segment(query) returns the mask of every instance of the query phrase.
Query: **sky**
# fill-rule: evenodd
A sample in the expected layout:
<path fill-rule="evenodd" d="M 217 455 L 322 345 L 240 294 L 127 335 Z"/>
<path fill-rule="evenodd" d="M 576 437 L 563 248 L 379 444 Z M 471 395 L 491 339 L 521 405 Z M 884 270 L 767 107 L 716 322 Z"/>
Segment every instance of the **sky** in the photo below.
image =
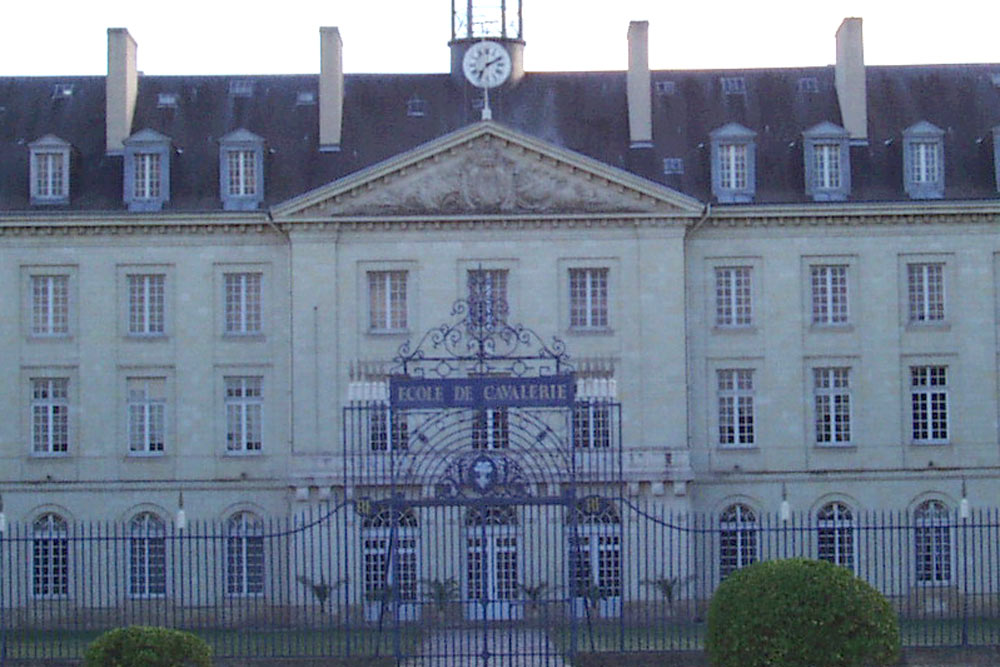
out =
<path fill-rule="evenodd" d="M 107 73 L 106 28 L 127 27 L 138 44 L 138 68 L 146 74 L 263 74 L 319 72 L 319 26 L 338 26 L 344 43 L 344 66 L 346 73 L 411 72 L 445 72 L 449 67 L 450 0 L 285 0 L 274 2 L 215 0 L 169 0 L 165 3 L 142 0 L 6 0 L 0 19 L 0 76 L 99 75 Z M 699 69 L 830 65 L 834 60 L 834 34 L 844 16 L 864 18 L 865 62 L 872 65 L 1000 62 L 1000 4 L 994 0 L 906 1 L 868 0 L 817 2 L 806 0 L 679 0 L 523 0 L 526 71 L 623 70 L 627 65 L 626 36 L 629 20 L 649 20 L 650 64 L 653 69 Z"/>

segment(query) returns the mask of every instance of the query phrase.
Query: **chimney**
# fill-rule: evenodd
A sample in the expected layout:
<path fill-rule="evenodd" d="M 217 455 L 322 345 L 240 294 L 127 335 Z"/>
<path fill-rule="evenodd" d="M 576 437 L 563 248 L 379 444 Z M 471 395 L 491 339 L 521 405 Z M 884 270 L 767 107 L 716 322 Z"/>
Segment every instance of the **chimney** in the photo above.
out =
<path fill-rule="evenodd" d="M 648 58 L 648 21 L 631 21 L 628 30 L 628 50 L 627 95 L 631 148 L 651 147 L 652 143 L 652 121 L 650 72 Z"/>
<path fill-rule="evenodd" d="M 108 28 L 108 71 L 106 79 L 106 154 L 121 155 L 124 149 L 123 140 L 130 136 L 138 89 L 137 52 L 137 45 L 126 28 Z"/>
<path fill-rule="evenodd" d="M 319 150 L 333 152 L 340 150 L 342 127 L 344 85 L 342 51 L 343 47 L 338 27 L 321 27 L 321 69 L 319 85 Z"/>
<path fill-rule="evenodd" d="M 836 33 L 836 47 L 835 84 L 844 127 L 854 143 L 867 143 L 867 110 L 866 77 L 863 53 L 862 18 L 845 18 Z"/>

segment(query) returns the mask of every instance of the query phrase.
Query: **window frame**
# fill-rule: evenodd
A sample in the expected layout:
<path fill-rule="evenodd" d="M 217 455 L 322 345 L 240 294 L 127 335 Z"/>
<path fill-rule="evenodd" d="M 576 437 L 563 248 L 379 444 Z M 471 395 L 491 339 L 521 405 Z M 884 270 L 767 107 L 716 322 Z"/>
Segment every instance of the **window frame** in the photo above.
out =
<path fill-rule="evenodd" d="M 711 171 L 712 193 L 720 203 L 749 203 L 753 201 L 756 188 L 756 153 L 755 140 L 757 133 L 737 123 L 730 123 L 710 132 L 711 152 Z M 742 183 L 738 177 L 739 170 L 734 170 L 737 152 L 742 154 L 743 178 Z M 725 178 L 726 174 L 733 174 L 733 178 Z M 724 165 L 728 165 L 729 169 L 724 169 Z"/>
<path fill-rule="evenodd" d="M 167 553 L 166 546 L 167 522 L 154 511 L 142 511 L 135 514 L 128 522 L 128 567 L 127 594 L 129 599 L 162 599 L 167 597 Z M 139 590 L 135 589 L 138 583 Z"/>
<path fill-rule="evenodd" d="M 905 257 L 903 262 L 905 303 L 905 320 L 908 326 L 923 327 L 931 327 L 948 325 L 948 301 L 947 297 L 949 264 L 943 258 Z M 931 286 L 931 268 L 937 268 L 939 285 Z M 915 284 L 916 267 L 920 267 L 920 285 Z"/>
<path fill-rule="evenodd" d="M 805 193 L 816 201 L 845 201 L 851 192 L 850 145 L 849 133 L 845 129 L 825 120 L 803 132 L 803 151 L 805 186 Z M 819 159 L 820 155 L 827 155 L 825 162 Z M 834 184 L 830 179 L 835 175 L 836 179 Z M 830 164 L 835 160 L 837 164 Z"/>
<path fill-rule="evenodd" d="M 224 267 L 221 273 L 222 333 L 224 338 L 234 339 L 261 338 L 264 334 L 265 315 L 264 311 L 266 278 L 263 267 L 251 268 Z M 255 296 L 251 290 L 256 290 Z"/>
<path fill-rule="evenodd" d="M 813 420 L 812 426 L 813 444 L 822 448 L 853 447 L 854 443 L 853 387 L 851 383 L 852 369 L 851 365 L 837 363 L 829 365 L 818 365 L 811 367 Z M 846 417 L 840 414 L 842 419 L 838 422 L 837 398 L 846 403 Z M 824 426 L 829 432 L 829 439 L 822 439 L 821 432 Z M 837 375 L 842 375 L 846 384 L 838 386 Z M 826 399 L 829 404 L 826 408 L 821 409 L 821 399 Z"/>
<path fill-rule="evenodd" d="M 123 163 L 123 199 L 129 211 L 159 211 L 170 199 L 170 166 L 171 144 L 170 138 L 156 131 L 145 129 L 124 140 Z M 140 192 L 140 185 L 149 188 L 155 185 L 155 192 L 146 191 Z M 155 175 L 150 173 L 154 159 L 157 166 Z"/>
<path fill-rule="evenodd" d="M 40 515 L 32 522 L 31 573 L 31 598 L 38 600 L 61 600 L 70 598 L 70 573 L 72 561 L 69 536 L 69 523 L 60 513 L 48 511 Z M 44 520 L 45 526 L 39 527 Z"/>
<path fill-rule="evenodd" d="M 239 211 L 256 210 L 264 199 L 264 167 L 265 143 L 263 138 L 241 127 L 219 139 L 219 194 L 224 210 L 235 210 Z M 238 154 L 244 157 L 239 162 L 238 174 L 232 174 L 233 165 L 230 154 Z M 235 193 L 230 189 L 235 177 L 241 186 Z M 253 170 L 252 181 L 247 179 L 247 164 Z"/>
<path fill-rule="evenodd" d="M 910 443 L 914 445 L 945 445 L 950 444 L 952 433 L 950 395 L 949 389 L 951 382 L 948 376 L 952 368 L 948 363 L 921 362 L 908 363 L 907 368 L 909 407 L 908 411 Z M 943 384 L 934 384 L 933 371 L 943 371 Z M 922 382 L 918 375 L 926 375 Z M 943 437 L 940 424 L 943 420 Z M 918 401 L 922 402 L 922 407 L 918 407 Z"/>
<path fill-rule="evenodd" d="M 66 340 L 71 338 L 75 327 L 74 312 L 75 271 L 66 267 L 33 267 L 28 270 L 27 281 L 27 311 L 30 315 L 27 324 L 28 337 L 35 340 Z M 46 298 L 40 302 L 38 288 L 42 279 L 47 285 L 44 290 Z"/>
<path fill-rule="evenodd" d="M 720 580 L 724 580 L 734 572 L 760 560 L 760 543 L 759 520 L 756 511 L 745 502 L 734 502 L 723 509 L 718 515 L 719 563 L 718 561 Z M 735 539 L 735 545 L 728 545 L 727 539 Z"/>
<path fill-rule="evenodd" d="M 610 330 L 611 314 L 611 271 L 609 266 L 569 266 L 567 271 L 569 312 L 569 329 L 575 332 L 602 332 Z M 582 277 L 583 285 L 578 284 Z"/>
<path fill-rule="evenodd" d="M 225 532 L 226 536 L 224 556 L 225 596 L 229 598 L 260 598 L 265 595 L 267 578 L 266 574 L 267 564 L 264 522 L 256 512 L 245 510 L 239 510 L 231 514 L 225 521 Z"/>
<path fill-rule="evenodd" d="M 717 264 L 712 267 L 713 284 L 712 299 L 714 314 L 713 320 L 715 329 L 728 331 L 751 330 L 755 328 L 755 294 L 754 265 L 746 263 L 734 263 L 730 264 Z M 741 286 L 736 272 L 745 272 L 745 288 Z M 741 293 L 744 297 L 746 304 L 741 304 Z"/>
<path fill-rule="evenodd" d="M 512 309 L 511 296 L 511 287 L 513 272 L 512 268 L 506 265 L 492 263 L 488 265 L 477 266 L 469 265 L 464 268 L 463 294 L 468 306 L 468 313 L 469 323 L 473 324 L 476 317 L 471 300 L 473 285 L 476 276 L 484 276 L 487 280 L 486 292 L 488 292 L 488 298 L 483 315 L 484 324 L 487 328 L 491 329 L 508 323 Z M 498 280 L 501 285 L 494 285 Z"/>
<path fill-rule="evenodd" d="M 170 434 L 170 391 L 169 378 L 164 375 L 137 375 L 133 373 L 125 376 L 125 439 L 127 446 L 126 451 L 129 456 L 163 456 L 167 454 Z M 135 408 L 139 409 L 141 441 L 135 440 L 136 426 L 134 419 L 137 415 Z M 143 384 L 143 396 L 133 396 L 133 386 Z M 158 396 L 150 396 L 150 383 L 159 388 Z"/>
<path fill-rule="evenodd" d="M 715 415 L 716 429 L 715 445 L 721 449 L 730 450 L 753 449 L 758 447 L 758 436 L 754 379 L 755 369 L 748 367 L 726 367 L 715 369 L 716 405 Z M 731 387 L 724 387 L 724 377 L 732 375 Z M 749 386 L 739 386 L 745 381 L 749 377 Z"/>
<path fill-rule="evenodd" d="M 905 193 L 913 199 L 943 199 L 945 186 L 945 131 L 927 121 L 921 121 L 903 130 L 903 182 Z M 934 153 L 928 157 L 927 150 L 933 146 Z M 926 172 L 933 171 L 934 178 L 928 178 Z"/>
<path fill-rule="evenodd" d="M 169 281 L 167 272 L 157 267 L 124 267 L 125 334 L 130 339 L 155 339 L 167 337 L 167 288 Z"/>
<path fill-rule="evenodd" d="M 823 504 L 815 512 L 816 538 L 816 558 L 848 569 L 856 573 L 858 565 L 858 526 L 854 509 L 846 502 L 839 500 L 833 500 Z M 824 553 L 824 546 L 832 547 L 832 553 Z"/>
<path fill-rule="evenodd" d="M 56 136 L 48 134 L 29 144 L 29 182 L 30 204 L 39 206 L 68 204 L 70 200 L 71 172 L 71 144 Z M 52 168 L 58 164 L 59 171 L 58 178 L 52 178 Z M 39 157 L 46 157 L 44 170 L 39 163 Z M 54 193 L 50 190 L 58 182 L 58 191 Z M 44 176 L 45 190 L 39 188 Z"/>
<path fill-rule="evenodd" d="M 367 287 L 368 321 L 368 332 L 375 334 L 389 334 L 404 333 L 409 330 L 410 272 L 407 268 L 393 267 L 389 268 L 372 268 L 365 271 Z M 393 284 L 396 279 L 401 279 L 401 284 Z"/>
<path fill-rule="evenodd" d="M 852 326 L 851 313 L 851 263 L 833 260 L 824 261 L 810 261 L 807 268 L 810 322 L 811 327 L 822 329 L 846 328 Z M 842 290 L 837 283 L 838 278 L 833 272 L 842 273 Z"/>
<path fill-rule="evenodd" d="M 265 425 L 265 390 L 266 379 L 262 373 L 248 374 L 227 372 L 222 378 L 224 448 L 224 454 L 230 456 L 260 456 L 264 451 L 263 445 L 266 438 Z M 251 439 L 256 434 L 257 440 Z M 231 392 L 238 389 L 238 393 Z"/>
<path fill-rule="evenodd" d="M 28 379 L 29 405 L 28 414 L 28 439 L 31 457 L 64 457 L 69 455 L 72 449 L 73 441 L 72 419 L 73 391 L 75 384 L 69 374 L 41 373 L 31 373 Z M 42 416 L 45 422 L 45 429 L 39 433 L 38 409 L 43 409 Z M 54 435 L 57 431 L 62 433 L 62 439 L 57 441 Z M 39 449 L 40 435 L 44 438 L 43 447 Z M 40 390 L 44 391 L 47 396 L 38 396 Z M 55 387 L 60 387 L 60 391 L 56 392 Z"/>
<path fill-rule="evenodd" d="M 930 587 L 952 585 L 954 578 L 954 548 L 952 512 L 947 503 L 937 498 L 928 498 L 915 506 L 912 515 L 914 572 L 914 578 L 918 585 Z"/>

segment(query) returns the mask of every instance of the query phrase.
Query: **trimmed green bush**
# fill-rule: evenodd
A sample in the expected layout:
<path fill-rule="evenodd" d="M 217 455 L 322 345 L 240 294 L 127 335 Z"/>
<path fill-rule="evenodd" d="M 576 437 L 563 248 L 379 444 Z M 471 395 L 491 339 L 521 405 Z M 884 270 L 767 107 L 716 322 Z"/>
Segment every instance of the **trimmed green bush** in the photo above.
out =
<path fill-rule="evenodd" d="M 706 646 L 711 664 L 717 667 L 847 667 L 894 664 L 899 660 L 900 642 L 897 616 L 883 595 L 846 569 L 823 561 L 791 559 L 756 563 L 731 574 L 717 589 L 709 607 Z"/>
<path fill-rule="evenodd" d="M 103 633 L 90 644 L 85 654 L 84 667 L 212 667 L 211 649 L 204 640 L 188 632 L 159 627 L 132 626 L 125 628 L 119 628 Z"/>

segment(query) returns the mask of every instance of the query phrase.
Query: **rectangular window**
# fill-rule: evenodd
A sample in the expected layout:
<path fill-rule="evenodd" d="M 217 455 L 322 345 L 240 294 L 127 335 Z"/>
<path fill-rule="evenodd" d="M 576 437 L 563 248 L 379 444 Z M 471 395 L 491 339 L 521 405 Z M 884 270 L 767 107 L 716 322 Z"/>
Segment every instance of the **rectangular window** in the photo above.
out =
<path fill-rule="evenodd" d="M 948 410 L 947 366 L 916 366 L 910 368 L 911 373 L 912 439 L 914 443 L 943 443 L 948 441 L 949 435 Z"/>
<path fill-rule="evenodd" d="M 473 449 L 506 449 L 509 445 L 509 414 L 507 408 L 492 408 L 494 409 L 478 410 L 473 417 L 472 445 Z"/>
<path fill-rule="evenodd" d="M 814 384 L 814 407 L 816 443 L 820 445 L 845 445 L 851 443 L 851 414 L 850 369 L 846 367 L 813 368 Z"/>
<path fill-rule="evenodd" d="M 66 196 L 65 185 L 65 152 L 35 152 L 33 156 L 35 161 L 35 189 L 34 196 L 41 199 L 58 199 Z"/>
<path fill-rule="evenodd" d="M 166 378 L 127 378 L 127 394 L 128 398 L 127 411 L 129 451 L 145 453 L 163 453 L 166 436 Z"/>
<path fill-rule="evenodd" d="M 408 449 L 409 439 L 408 421 L 406 414 L 402 411 L 389 408 L 371 406 L 369 410 L 369 442 L 371 451 L 404 451 Z"/>
<path fill-rule="evenodd" d="M 160 197 L 161 191 L 161 153 L 137 153 L 134 157 L 134 188 L 133 195 L 135 199 L 156 199 Z"/>
<path fill-rule="evenodd" d="M 812 309 L 812 324 L 817 325 L 840 325 L 848 323 L 848 267 L 844 265 L 815 265 L 810 267 L 811 279 Z"/>
<path fill-rule="evenodd" d="M 470 322 L 475 327 L 481 326 L 491 328 L 507 320 L 508 308 L 507 293 L 508 271 L 504 269 L 497 270 L 469 270 L 467 276 L 469 311 Z"/>
<path fill-rule="evenodd" d="M 716 293 L 716 327 L 748 327 L 752 325 L 752 302 L 751 267 L 744 266 L 740 267 L 721 267 L 715 269 Z"/>
<path fill-rule="evenodd" d="M 370 330 L 381 331 L 405 330 L 407 326 L 407 271 L 368 271 Z"/>
<path fill-rule="evenodd" d="M 754 420 L 754 393 L 752 369 L 724 369 L 717 372 L 719 445 L 731 447 L 752 447 L 755 443 Z"/>
<path fill-rule="evenodd" d="M 929 184 L 938 183 L 940 176 L 939 171 L 939 155 L 940 145 L 937 141 L 927 142 L 916 141 L 911 143 L 911 161 L 910 170 L 911 182 L 919 184 Z"/>
<path fill-rule="evenodd" d="M 262 329 L 261 289 L 262 279 L 262 273 L 226 273 L 224 277 L 225 289 L 225 334 L 248 335 L 260 334 Z"/>
<path fill-rule="evenodd" d="M 256 150 L 231 150 L 227 152 L 228 176 L 228 195 L 233 196 L 255 196 L 257 191 L 256 158 Z"/>
<path fill-rule="evenodd" d="M 944 263 L 915 263 L 907 265 L 908 299 L 909 321 L 913 323 L 934 322 L 942 322 L 945 318 Z"/>
<path fill-rule="evenodd" d="M 747 168 L 748 148 L 746 144 L 720 144 L 718 148 L 719 172 L 719 184 L 721 188 L 742 190 L 747 188 Z"/>
<path fill-rule="evenodd" d="M 165 309 L 165 274 L 130 274 L 127 276 L 129 295 L 129 335 L 144 336 L 162 335 L 164 331 Z"/>
<path fill-rule="evenodd" d="M 262 411 L 263 405 L 262 386 L 263 378 L 259 376 L 249 376 L 247 377 L 228 377 L 224 378 L 227 433 L 227 451 L 232 452 L 259 452 L 262 447 Z"/>
<path fill-rule="evenodd" d="M 69 334 L 69 275 L 32 275 L 31 280 L 31 301 L 32 315 L 31 334 L 37 336 L 64 336 Z"/>
<path fill-rule="evenodd" d="M 570 326 L 574 328 L 606 328 L 608 324 L 608 276 L 609 272 L 607 268 L 592 268 L 588 269 L 569 269 L 570 297 Z"/>
<path fill-rule="evenodd" d="M 608 448 L 611 444 L 611 411 L 609 403 L 593 400 L 583 399 L 574 404 L 573 427 L 574 446 L 578 448 Z"/>
<path fill-rule="evenodd" d="M 814 144 L 813 149 L 813 169 L 814 187 L 818 189 L 836 189 L 841 187 L 841 166 L 840 162 L 841 148 L 838 143 L 831 144 Z"/>
<path fill-rule="evenodd" d="M 58 454 L 67 452 L 69 441 L 69 378 L 32 378 L 31 383 L 32 396 L 31 408 L 32 451 L 37 454 Z"/>

